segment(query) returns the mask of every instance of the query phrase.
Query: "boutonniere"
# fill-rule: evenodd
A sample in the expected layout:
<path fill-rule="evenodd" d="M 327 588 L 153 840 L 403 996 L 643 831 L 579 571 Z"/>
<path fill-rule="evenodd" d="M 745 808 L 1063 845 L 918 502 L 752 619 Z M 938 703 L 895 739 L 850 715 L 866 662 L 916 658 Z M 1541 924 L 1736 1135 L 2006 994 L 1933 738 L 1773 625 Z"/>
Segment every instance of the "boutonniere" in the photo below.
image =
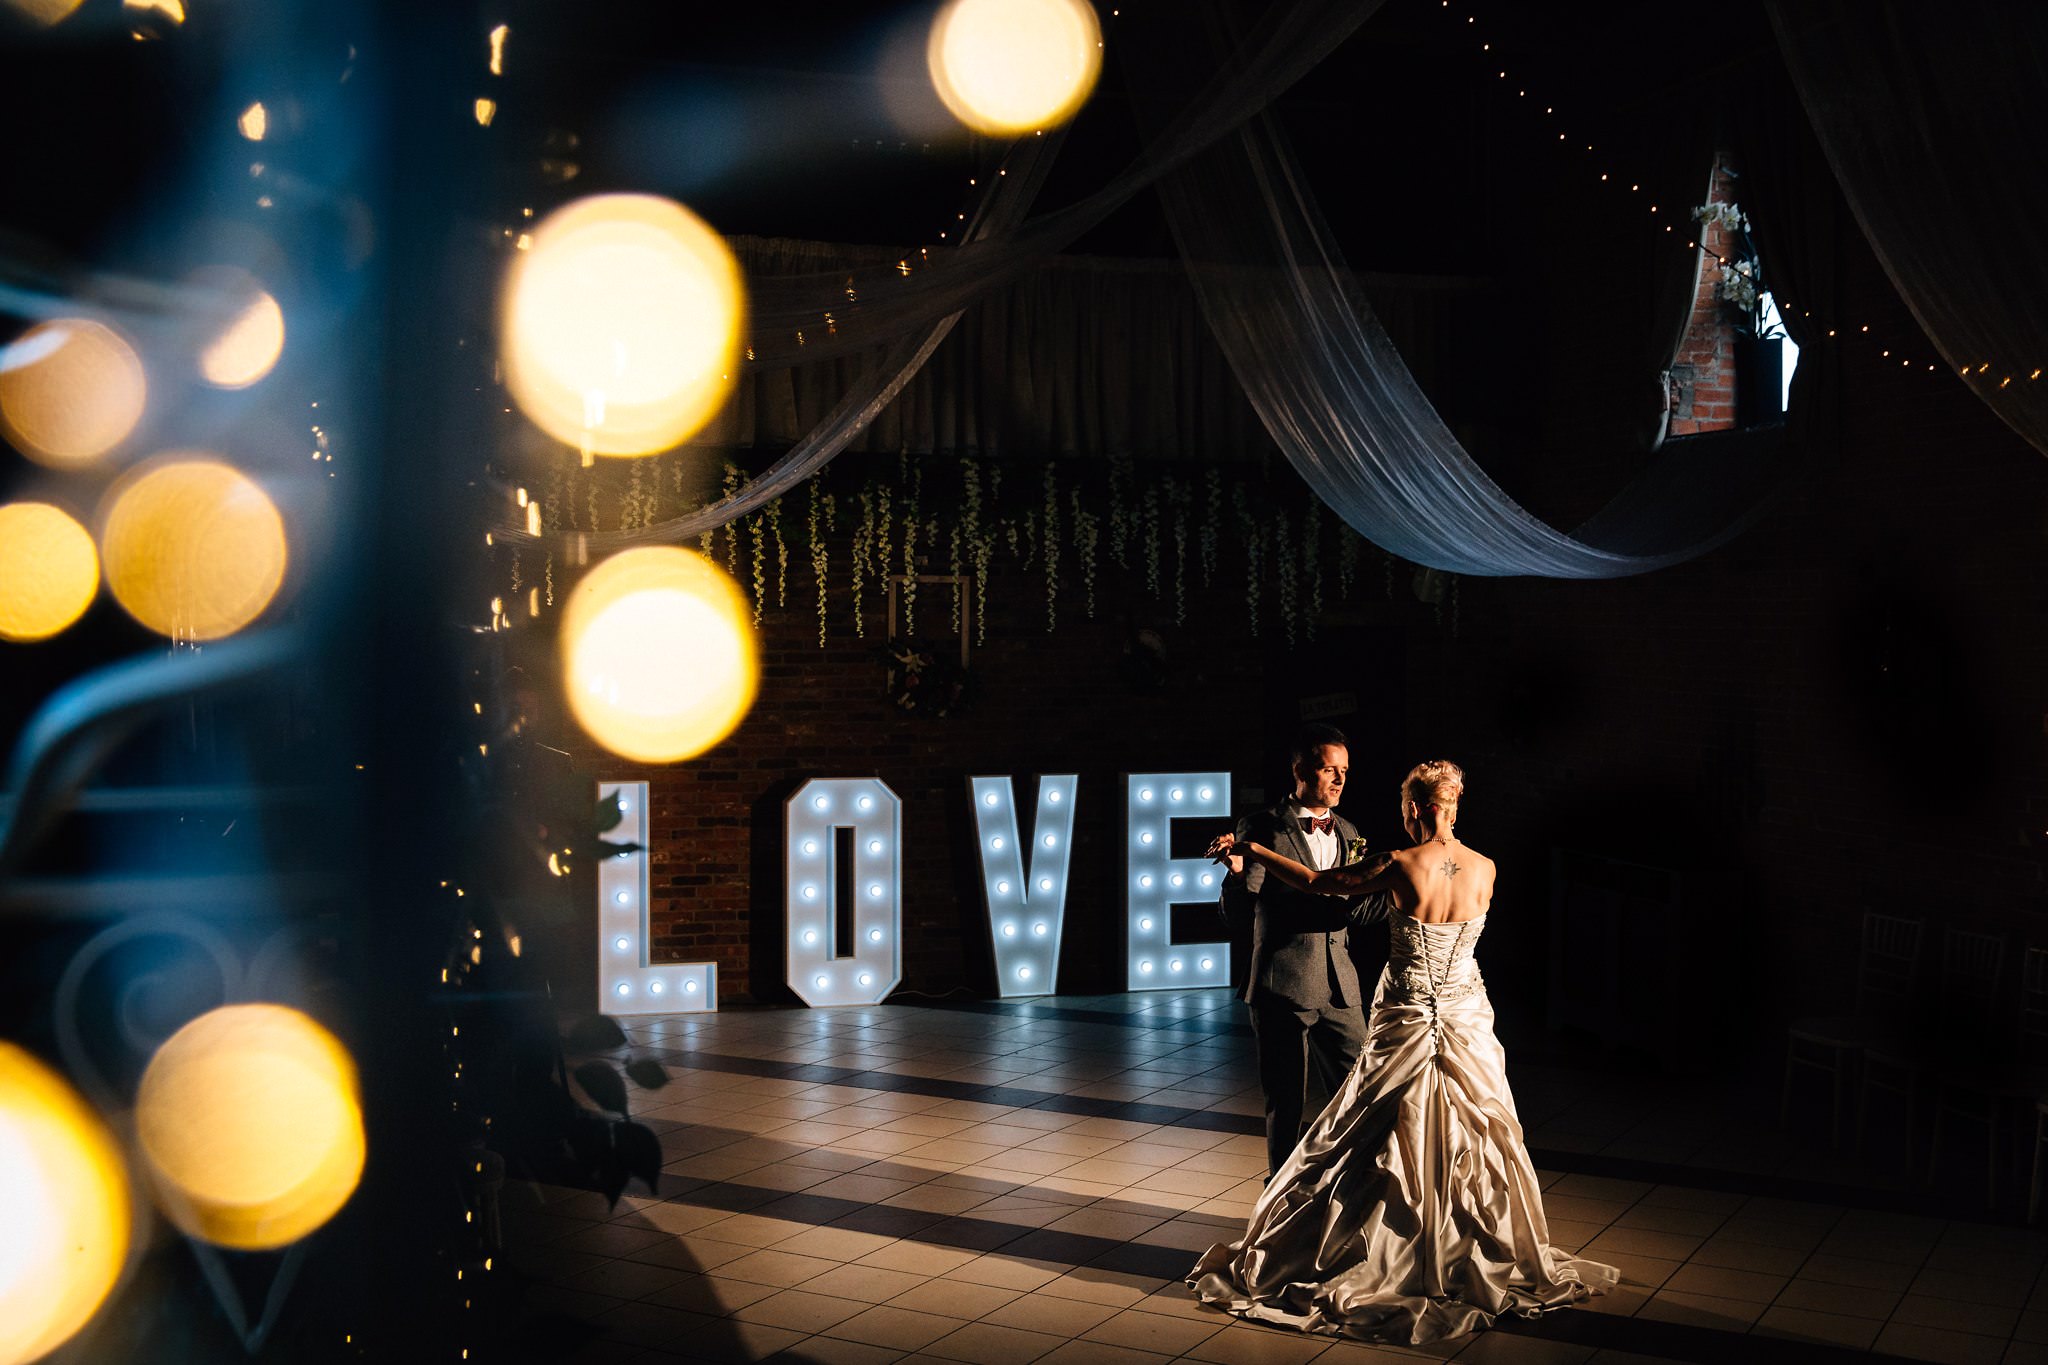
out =
<path fill-rule="evenodd" d="M 1362 861 L 1367 851 L 1367 840 L 1362 837 L 1354 837 L 1346 842 L 1343 864 L 1348 865 Z"/>

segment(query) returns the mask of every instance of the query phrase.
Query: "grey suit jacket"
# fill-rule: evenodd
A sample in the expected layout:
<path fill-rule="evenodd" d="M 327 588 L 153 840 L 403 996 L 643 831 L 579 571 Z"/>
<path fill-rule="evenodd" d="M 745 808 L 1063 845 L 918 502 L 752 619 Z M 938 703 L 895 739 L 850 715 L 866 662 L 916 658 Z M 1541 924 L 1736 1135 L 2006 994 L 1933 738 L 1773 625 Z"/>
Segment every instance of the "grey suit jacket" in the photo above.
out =
<path fill-rule="evenodd" d="M 1234 934 L 1252 933 L 1252 960 L 1243 998 L 1252 1005 L 1269 1002 L 1306 1010 L 1334 1007 L 1362 1007 L 1365 1002 L 1348 947 L 1348 929 L 1385 917 L 1386 898 L 1345 898 L 1305 893 L 1287 886 L 1256 863 L 1241 877 L 1225 877 L 1220 899 L 1223 918 Z M 1255 841 L 1311 867 L 1314 859 L 1290 802 L 1248 815 L 1237 823 L 1237 839 Z M 1338 814 L 1333 827 L 1343 849 L 1357 836 L 1356 827 Z"/>

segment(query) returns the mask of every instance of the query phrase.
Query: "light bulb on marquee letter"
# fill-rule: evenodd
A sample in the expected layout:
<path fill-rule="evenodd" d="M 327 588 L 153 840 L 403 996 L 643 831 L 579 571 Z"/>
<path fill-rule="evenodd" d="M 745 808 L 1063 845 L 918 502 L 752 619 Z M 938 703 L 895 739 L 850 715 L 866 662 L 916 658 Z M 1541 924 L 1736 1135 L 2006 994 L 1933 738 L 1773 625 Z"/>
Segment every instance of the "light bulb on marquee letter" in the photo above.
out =
<path fill-rule="evenodd" d="M 1178 903 L 1214 901 L 1213 881 L 1202 881 L 1213 867 L 1205 858 L 1171 858 L 1171 820 L 1226 817 L 1230 811 L 1230 776 L 1226 773 L 1131 774 L 1127 780 L 1127 867 L 1126 888 L 1129 926 L 1127 990 L 1228 985 L 1227 943 L 1171 943 L 1171 905 Z"/>
<path fill-rule="evenodd" d="M 1077 775 L 1040 776 L 1036 819 L 1028 840 L 1032 852 L 1028 876 L 1023 862 L 1011 777 L 970 777 L 971 804 L 975 817 L 983 887 L 1000 996 L 1054 994 L 1074 820 Z"/>
<path fill-rule="evenodd" d="M 614 840 L 642 845 L 639 851 L 604 859 L 598 866 L 597 942 L 599 1011 L 613 1015 L 715 1011 L 717 1007 L 716 963 L 652 963 L 649 913 L 649 784 L 645 782 L 603 782 L 598 785 L 598 799 L 619 798 L 623 820 L 609 832 Z"/>
<path fill-rule="evenodd" d="M 880 1003 L 901 981 L 900 798 L 879 779 L 819 779 L 808 780 L 787 802 L 785 816 L 786 982 L 804 1002 L 812 1007 Z M 852 864 L 847 882 L 852 900 L 850 942 L 838 945 L 840 874 L 837 830 L 850 829 Z"/>

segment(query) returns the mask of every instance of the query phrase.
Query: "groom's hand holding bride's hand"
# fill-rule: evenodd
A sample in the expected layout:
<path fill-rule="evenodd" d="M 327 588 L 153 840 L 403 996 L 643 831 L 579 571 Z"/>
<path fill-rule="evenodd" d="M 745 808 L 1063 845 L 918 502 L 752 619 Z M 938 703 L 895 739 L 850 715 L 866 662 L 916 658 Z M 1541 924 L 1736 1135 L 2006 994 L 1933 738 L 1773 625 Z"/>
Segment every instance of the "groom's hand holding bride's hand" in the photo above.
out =
<path fill-rule="evenodd" d="M 1236 842 L 1234 834 L 1226 833 L 1213 840 L 1204 855 L 1212 860 L 1226 865 L 1231 876 L 1240 876 L 1244 873 L 1246 860 L 1243 854 L 1234 852 Z"/>

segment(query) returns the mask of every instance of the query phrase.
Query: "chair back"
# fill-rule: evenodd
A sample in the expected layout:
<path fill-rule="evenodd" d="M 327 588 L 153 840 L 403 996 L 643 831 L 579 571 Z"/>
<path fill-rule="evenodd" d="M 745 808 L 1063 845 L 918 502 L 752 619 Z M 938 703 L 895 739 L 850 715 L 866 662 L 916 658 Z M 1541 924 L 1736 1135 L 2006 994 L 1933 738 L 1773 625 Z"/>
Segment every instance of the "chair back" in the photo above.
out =
<path fill-rule="evenodd" d="M 1868 1018 L 1885 1013 L 1894 1005 L 1912 996 L 1921 958 L 1924 925 L 1921 919 L 1866 912 L 1863 917 L 1863 931 L 1857 983 L 1857 1011 Z"/>
<path fill-rule="evenodd" d="M 1941 979 L 1941 1006 L 1956 1019 L 1988 1031 L 1998 1011 L 1996 992 L 2002 966 L 2005 941 L 2002 935 L 1980 933 L 1948 926 L 1944 928 Z"/>
<path fill-rule="evenodd" d="M 2032 1060 L 2048 1054 L 2048 948 L 2027 944 L 2023 953 L 2021 978 L 2020 1033 L 2023 1048 Z"/>

